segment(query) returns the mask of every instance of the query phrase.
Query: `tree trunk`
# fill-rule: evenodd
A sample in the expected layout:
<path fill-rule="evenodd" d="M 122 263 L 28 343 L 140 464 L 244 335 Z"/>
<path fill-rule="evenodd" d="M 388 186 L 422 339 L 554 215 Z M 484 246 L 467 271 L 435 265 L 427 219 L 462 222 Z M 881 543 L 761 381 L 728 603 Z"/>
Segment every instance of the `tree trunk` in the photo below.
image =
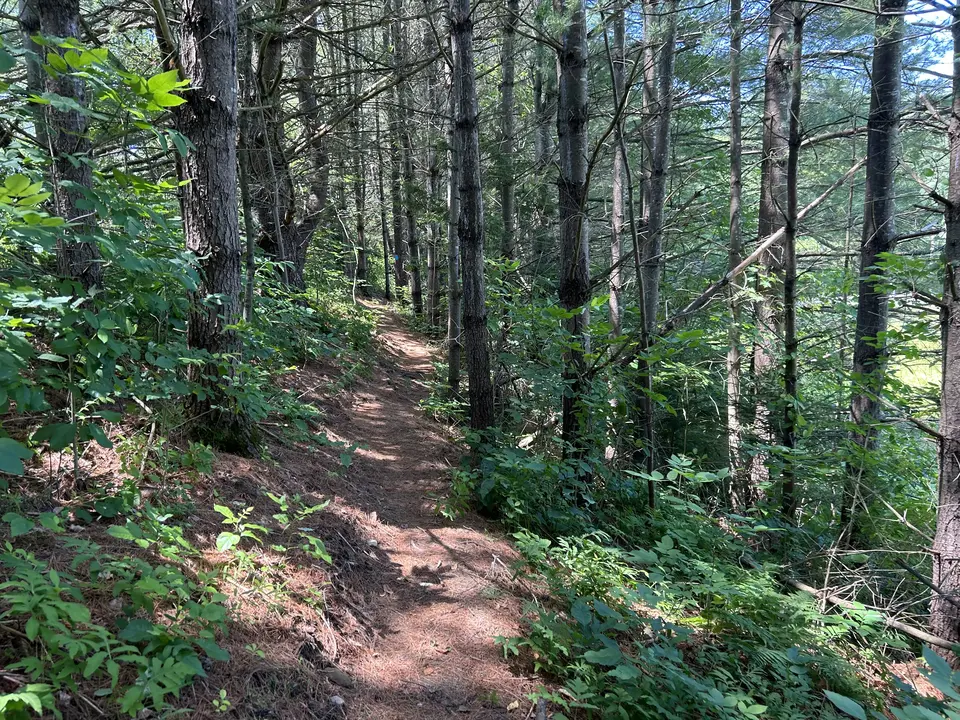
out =
<path fill-rule="evenodd" d="M 461 309 L 460 262 L 460 242 L 458 228 L 460 213 L 458 135 L 455 119 L 459 102 L 457 96 L 458 84 L 451 75 L 450 89 L 448 135 L 448 180 L 447 195 L 448 219 L 447 230 L 448 252 L 447 257 L 448 291 L 447 346 L 448 358 L 448 377 L 447 381 L 450 397 L 457 397 L 460 393 L 460 372 L 462 343 L 461 334 L 462 324 Z"/>
<path fill-rule="evenodd" d="M 664 218 L 667 173 L 670 155 L 670 126 L 672 110 L 677 18 L 677 0 L 644 0 L 644 43 L 645 61 L 644 104 L 647 108 L 644 133 L 647 163 L 645 169 L 644 240 L 641 254 L 643 278 L 643 315 L 647 333 L 652 336 L 656 331 L 660 294 L 660 281 L 662 268 Z"/>
<path fill-rule="evenodd" d="M 463 255 L 463 333 L 469 383 L 470 418 L 472 429 L 482 430 L 494 425 L 494 401 L 490 367 L 484 270 L 484 226 L 475 70 L 473 52 L 473 23 L 470 0 L 450 0 L 451 40 L 457 103 L 455 118 L 458 161 L 460 206 L 458 232 Z"/>
<path fill-rule="evenodd" d="M 623 258 L 624 206 L 624 167 L 627 160 L 623 151 L 623 120 L 618 118 L 614 132 L 614 152 L 612 174 L 612 212 L 610 248 L 611 252 L 611 270 L 609 278 L 609 316 L 613 336 L 619 336 L 622 329 L 622 293 L 623 275 L 621 264 Z M 616 0 L 613 18 L 613 29 L 614 39 L 612 51 L 613 84 L 616 99 L 622 99 L 626 90 L 625 83 L 625 15 L 623 0 Z"/>
<path fill-rule="evenodd" d="M 78 203 L 83 197 L 82 190 L 68 188 L 64 183 L 72 183 L 79 188 L 92 188 L 92 168 L 86 161 L 74 162 L 74 158 L 90 156 L 91 143 L 87 133 L 87 118 L 80 110 L 57 110 L 53 104 L 47 104 L 45 112 L 45 128 L 52 160 L 51 175 L 55 213 L 70 223 L 57 243 L 57 272 L 63 277 L 77 280 L 87 292 L 102 285 L 102 267 L 99 249 L 95 241 L 76 239 L 91 232 L 93 226 L 89 211 L 79 208 Z M 27 12 L 26 20 L 29 25 L 39 18 L 41 31 L 44 35 L 62 38 L 79 38 L 80 6 L 79 0 L 37 0 L 36 15 Z M 44 74 L 46 91 L 75 101 L 82 106 L 86 101 L 83 81 L 69 74 L 54 71 Z M 50 48 L 48 52 L 66 52 L 61 48 Z"/>
<path fill-rule="evenodd" d="M 384 297 L 387 302 L 393 300 L 390 288 L 391 264 L 391 245 L 390 230 L 387 219 L 386 198 L 384 183 L 384 161 L 382 147 L 383 142 L 380 123 L 381 111 L 379 102 L 377 102 L 374 109 L 375 121 L 375 135 L 377 167 L 379 213 L 381 228 L 384 269 Z"/>
<path fill-rule="evenodd" d="M 585 387 L 585 352 L 588 346 L 589 315 L 587 306 L 590 294 L 589 269 L 589 229 L 586 216 L 589 111 L 586 12 L 583 0 L 572 0 L 570 20 L 562 35 L 562 47 L 559 51 L 559 98 L 557 118 L 559 161 L 560 265 L 558 295 L 562 308 L 575 313 L 564 323 L 572 341 L 564 356 L 564 388 L 562 402 L 562 436 L 567 450 L 577 457 L 582 454 L 587 411 L 581 402 Z"/>
<path fill-rule="evenodd" d="M 398 85 L 398 130 L 400 138 L 403 180 L 404 216 L 407 247 L 409 255 L 411 304 L 415 315 L 423 315 L 423 298 L 419 239 L 416 216 L 416 205 L 413 192 L 416 179 L 414 169 L 413 112 L 409 80 L 402 79 Z M 408 60 L 407 39 L 398 19 L 396 25 L 398 32 L 394 40 L 395 68 L 403 68 Z M 394 0 L 396 13 L 398 18 L 402 16 L 402 0 Z"/>
<path fill-rule="evenodd" d="M 876 22 L 875 45 L 872 65 L 871 100 L 868 120 L 866 182 L 864 200 L 864 219 L 861 243 L 856 329 L 854 339 L 850 415 L 854 428 L 850 436 L 856 452 L 847 465 L 847 481 L 841 508 L 841 523 L 847 544 L 855 545 L 858 535 L 856 517 L 860 486 L 865 473 L 869 475 L 865 454 L 874 448 L 877 424 L 881 414 L 877 399 L 883 388 L 887 354 L 885 336 L 888 323 L 888 299 L 883 269 L 876 266 L 883 254 L 894 251 L 896 242 L 895 219 L 895 176 L 899 152 L 898 131 L 901 93 L 901 70 L 903 50 L 905 0 L 883 0 Z"/>
<path fill-rule="evenodd" d="M 556 58 L 550 56 L 547 47 L 539 43 L 534 50 L 533 86 L 535 123 L 534 132 L 534 166 L 540 179 L 536 198 L 537 222 L 533 232 L 533 249 L 535 260 L 533 267 L 533 275 L 553 265 L 553 256 L 556 245 L 552 227 L 554 208 L 550 193 L 550 184 L 544 181 L 554 154 L 553 135 L 557 107 Z"/>
<path fill-rule="evenodd" d="M 499 154 L 501 215 L 503 227 L 501 254 L 505 259 L 516 259 L 516 248 L 515 191 L 516 187 L 515 152 L 515 101 L 514 97 L 515 75 L 515 46 L 516 32 L 519 14 L 519 0 L 504 0 L 504 14 L 502 22 L 503 39 L 501 48 L 500 123 L 500 143 Z"/>
<path fill-rule="evenodd" d="M 930 608 L 930 627 L 933 634 L 955 643 L 960 643 L 960 609 L 951 601 L 960 595 L 960 284 L 956 275 L 960 264 L 960 4 L 953 10 L 952 33 L 954 46 L 953 63 L 953 98 L 948 131 L 949 149 L 949 184 L 945 209 L 946 242 L 944 252 L 945 269 L 943 303 L 941 318 L 943 357 L 942 373 L 939 460 L 939 492 L 937 524 L 933 547 L 933 583 L 947 598 L 936 592 L 932 597 Z M 955 668 L 960 668 L 960 660 L 954 653 L 943 653 Z"/>
<path fill-rule="evenodd" d="M 791 1 L 773 0 L 770 6 L 768 45 L 764 81 L 764 105 L 761 170 L 761 195 L 758 224 L 758 239 L 762 240 L 784 227 L 784 210 L 786 206 L 786 167 L 788 151 L 788 137 L 790 40 L 793 14 Z M 753 348 L 752 360 L 753 390 L 755 394 L 754 430 L 760 444 L 772 444 L 774 439 L 769 402 L 771 381 L 777 368 L 777 346 L 783 330 L 783 240 L 771 246 L 761 257 L 757 273 L 756 290 L 758 297 L 754 309 L 757 338 Z M 769 480 L 766 453 L 759 452 L 750 459 L 748 504 L 753 505 L 761 498 L 762 488 Z"/>
<path fill-rule="evenodd" d="M 32 38 L 41 34 L 41 20 L 39 6 L 39 0 L 19 0 L 19 25 L 23 48 L 26 53 L 24 57 L 26 68 L 26 87 L 29 94 L 38 96 L 43 94 L 45 73 L 42 67 L 43 57 L 43 50 Z M 45 127 L 45 114 L 43 105 L 31 104 L 30 107 L 35 126 L 34 132 L 38 145 L 46 150 L 50 147 Z"/>
<path fill-rule="evenodd" d="M 298 70 L 296 84 L 300 111 L 303 116 L 308 139 L 306 150 L 309 162 L 308 193 L 306 204 L 306 213 L 299 223 L 290 244 L 292 256 L 291 260 L 293 270 L 291 281 L 296 287 L 305 288 L 304 275 L 308 250 L 314 234 L 326 212 L 329 192 L 329 161 L 326 142 L 319 132 L 322 121 L 322 114 L 314 86 L 316 69 L 317 45 L 317 33 L 309 30 L 317 25 L 316 14 L 307 9 L 311 7 L 308 0 L 303 10 L 308 14 L 305 23 L 308 29 L 300 38 L 298 53 Z"/>
<path fill-rule="evenodd" d="M 390 149 L 391 209 L 394 250 L 394 262 L 397 300 L 403 301 L 408 279 L 406 268 L 406 242 L 404 238 L 403 190 L 401 175 L 403 162 L 402 143 L 402 94 L 398 83 L 394 90 L 394 101 L 389 108 L 389 118 L 391 141 Z M 392 49 L 393 74 L 398 77 L 401 72 L 399 49 L 401 31 L 399 9 L 397 7 L 390 26 L 389 42 L 385 30 L 384 43 L 387 49 Z"/>
<path fill-rule="evenodd" d="M 802 39 L 803 17 L 798 6 L 793 21 L 793 33 L 791 75 L 791 98 L 789 128 L 789 144 L 787 166 L 787 186 L 786 227 L 784 239 L 784 332 L 785 352 L 784 375 L 784 416 L 782 436 L 782 443 L 786 451 L 781 488 L 781 512 L 790 523 L 795 519 L 797 507 L 793 453 L 796 446 L 796 413 L 799 402 L 797 395 L 798 380 L 797 373 L 797 354 L 799 350 L 796 321 L 796 297 L 797 273 L 796 240 L 798 229 L 798 204 L 797 193 L 799 154 L 801 142 L 800 109 L 802 82 Z"/>
<path fill-rule="evenodd" d="M 442 127 L 439 123 L 445 112 L 443 105 L 442 88 L 439 63 L 434 62 L 428 70 L 427 83 L 427 92 L 430 117 L 428 121 L 428 157 L 427 180 L 429 203 L 429 214 L 427 249 L 427 291 L 426 314 L 431 326 L 436 327 L 440 326 L 440 271 L 438 258 L 441 241 L 440 217 L 441 201 L 441 137 Z M 424 42 L 425 54 L 429 57 L 436 55 L 438 48 L 434 29 L 430 23 L 424 23 Z M 431 3 L 428 8 L 434 13 L 437 9 Z"/>
<path fill-rule="evenodd" d="M 182 161 L 183 179 L 189 181 L 182 186 L 181 203 L 186 247 L 197 256 L 201 283 L 192 295 L 187 337 L 190 348 L 207 351 L 216 358 L 194 371 L 193 380 L 201 386 L 206 397 L 196 396 L 189 409 L 196 421 L 193 431 L 225 449 L 247 451 L 251 443 L 251 427 L 247 415 L 222 390 L 235 380 L 235 365 L 241 342 L 235 332 L 227 328 L 238 320 L 241 283 L 241 253 L 237 209 L 236 143 L 237 129 L 237 20 L 235 0 L 185 0 L 181 26 L 180 55 L 183 73 L 192 83 L 186 102 L 176 110 L 178 128 L 197 148 Z"/>
<path fill-rule="evenodd" d="M 741 60 L 743 27 L 741 0 L 730 0 L 730 194 L 728 271 L 741 263 L 743 242 L 742 233 L 742 135 Z M 728 331 L 728 348 L 726 360 L 726 396 L 727 439 L 729 471 L 730 505 L 734 510 L 743 510 L 747 504 L 747 494 L 743 485 L 743 471 L 741 449 L 741 430 L 740 407 L 741 385 L 741 343 L 740 328 L 741 316 L 739 294 L 740 290 L 734 282 L 728 289 L 728 304 L 730 315 Z"/>

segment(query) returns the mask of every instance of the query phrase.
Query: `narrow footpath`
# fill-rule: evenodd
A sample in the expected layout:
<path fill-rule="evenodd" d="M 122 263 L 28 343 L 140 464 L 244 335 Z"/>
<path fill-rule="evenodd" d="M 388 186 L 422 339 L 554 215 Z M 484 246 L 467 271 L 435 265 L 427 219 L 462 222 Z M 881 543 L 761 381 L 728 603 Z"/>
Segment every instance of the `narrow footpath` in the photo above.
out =
<path fill-rule="evenodd" d="M 448 491 L 451 468 L 457 465 L 463 448 L 453 443 L 441 425 L 424 415 L 419 402 L 428 396 L 432 352 L 423 338 L 406 328 L 392 311 L 380 305 L 370 305 L 380 316 L 378 332 L 380 354 L 371 377 L 359 380 L 346 394 L 325 423 L 332 438 L 361 444 L 334 502 L 364 513 L 365 542 L 383 562 L 374 587 L 367 585 L 356 595 L 356 611 L 369 627 L 368 641 L 345 656 L 340 666 L 355 680 L 354 687 L 343 689 L 347 717 L 414 720 L 441 718 L 524 718 L 531 707 L 524 695 L 535 687 L 533 680 L 512 673 L 493 638 L 517 634 L 521 607 L 510 568 L 517 556 L 509 543 L 484 519 L 469 515 L 450 523 L 436 513 L 436 500 Z"/>

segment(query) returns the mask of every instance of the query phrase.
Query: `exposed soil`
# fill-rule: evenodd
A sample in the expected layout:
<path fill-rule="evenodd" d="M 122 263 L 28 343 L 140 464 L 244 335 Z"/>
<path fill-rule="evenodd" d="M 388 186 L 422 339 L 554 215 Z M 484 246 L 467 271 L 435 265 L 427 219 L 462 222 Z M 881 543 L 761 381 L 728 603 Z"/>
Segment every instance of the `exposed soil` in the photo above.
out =
<path fill-rule="evenodd" d="M 168 477 L 142 487 L 144 494 L 162 505 L 171 491 L 186 501 L 185 534 L 202 555 L 183 566 L 188 573 L 216 570 L 233 616 L 229 636 L 217 638 L 232 660 L 207 664 L 208 676 L 185 688 L 174 704 L 183 717 L 293 720 L 477 718 L 527 718 L 533 714 L 526 694 L 536 688 L 536 679 L 514 675 L 493 638 L 517 634 L 525 583 L 513 579 L 514 549 L 493 525 L 471 514 L 449 523 L 435 513 L 436 502 L 449 488 L 450 471 L 463 453 L 447 429 L 427 417 L 418 405 L 428 394 L 432 350 L 424 339 L 406 328 L 388 307 L 369 304 L 381 319 L 368 374 L 319 360 L 285 376 L 286 386 L 324 412 L 320 429 L 335 444 L 291 443 L 277 424 L 262 424 L 269 446 L 262 460 L 219 454 L 211 476 Z M 242 553 L 216 551 L 215 540 L 224 527 L 215 505 L 226 505 L 271 530 L 261 544 L 246 539 Z M 119 708 L 92 700 L 101 683 L 82 682 L 76 693 L 61 693 L 57 704 L 65 720 L 119 717 Z M 107 533 L 110 521 L 70 526 L 70 535 L 98 542 L 112 557 L 141 556 L 155 563 L 161 559 Z M 117 451 L 95 447 L 81 459 L 81 470 L 103 488 L 123 478 Z M 69 573 L 70 553 L 60 553 L 55 535 L 39 530 L 20 540 L 59 571 Z M 266 493 L 298 497 L 308 506 L 330 501 L 325 509 L 286 526 L 274 517 L 279 509 Z M 64 456 L 53 452 L 24 479 L 42 488 L 62 473 Z M 95 621 L 112 628 L 119 606 L 107 593 L 101 598 L 87 597 Z M 333 562 L 329 564 L 301 550 L 300 526 L 323 541 Z M 20 634 L 0 633 L 0 666 L 19 655 Z M 150 418 L 146 427 L 124 428 L 114 435 L 148 434 Z M 359 445 L 345 469 L 342 452 Z M 24 512 L 50 509 L 39 505 Z"/>
<path fill-rule="evenodd" d="M 281 444 L 270 449 L 279 466 L 268 470 L 259 463 L 248 463 L 249 475 L 236 482 L 271 486 L 272 490 L 333 499 L 315 523 L 335 562 L 328 576 L 326 621 L 316 622 L 308 611 L 286 602 L 282 618 L 273 613 L 259 614 L 246 602 L 241 612 L 250 618 L 249 636 L 231 640 L 231 645 L 255 641 L 267 656 L 238 676 L 237 668 L 229 671 L 234 681 L 246 679 L 239 717 L 333 717 L 422 720 L 455 716 L 480 719 L 528 716 L 531 703 L 524 696 L 535 687 L 534 679 L 513 675 L 493 638 L 517 634 L 521 599 L 511 568 L 517 557 L 510 543 L 482 518 L 468 515 L 451 524 L 436 514 L 436 502 L 448 489 L 451 469 L 463 453 L 442 426 L 425 416 L 418 404 L 427 396 L 432 352 L 424 339 L 406 328 L 390 309 L 370 304 L 380 316 L 376 358 L 371 376 L 358 378 L 347 390 L 323 396 L 335 381 L 330 368 L 308 366 L 290 381 L 325 411 L 324 430 L 331 439 L 360 445 L 347 472 L 338 467 L 338 453 Z M 250 487 L 249 500 L 255 504 L 257 488 Z M 234 475 L 242 464 L 232 458 Z"/>

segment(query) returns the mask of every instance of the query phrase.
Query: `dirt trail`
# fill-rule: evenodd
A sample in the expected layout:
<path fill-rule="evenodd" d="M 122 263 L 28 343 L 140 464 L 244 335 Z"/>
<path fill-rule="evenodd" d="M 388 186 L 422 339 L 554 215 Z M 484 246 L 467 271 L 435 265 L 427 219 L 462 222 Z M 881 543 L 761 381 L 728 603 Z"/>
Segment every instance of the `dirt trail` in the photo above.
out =
<path fill-rule="evenodd" d="M 461 450 L 446 437 L 442 427 L 425 416 L 417 404 L 429 393 L 424 382 L 431 372 L 431 351 L 422 338 L 405 328 L 392 311 L 371 305 L 381 316 L 378 334 L 383 353 L 371 377 L 356 384 L 327 423 L 330 431 L 344 441 L 362 443 L 336 500 L 364 513 L 365 543 L 385 562 L 374 582 L 381 587 L 364 587 L 361 614 L 371 625 L 371 640 L 345 657 L 340 665 L 356 679 L 356 688 L 342 690 L 349 718 L 395 718 L 427 720 L 455 715 L 472 718 L 524 717 L 530 704 L 522 695 L 531 690 L 531 680 L 513 675 L 492 638 L 516 633 L 521 601 L 513 595 L 508 567 L 515 558 L 513 548 L 478 517 L 465 517 L 452 524 L 436 516 L 434 497 L 442 495 L 448 485 L 450 468 L 458 462 Z M 507 706 L 519 699 L 521 708 L 508 713 Z"/>

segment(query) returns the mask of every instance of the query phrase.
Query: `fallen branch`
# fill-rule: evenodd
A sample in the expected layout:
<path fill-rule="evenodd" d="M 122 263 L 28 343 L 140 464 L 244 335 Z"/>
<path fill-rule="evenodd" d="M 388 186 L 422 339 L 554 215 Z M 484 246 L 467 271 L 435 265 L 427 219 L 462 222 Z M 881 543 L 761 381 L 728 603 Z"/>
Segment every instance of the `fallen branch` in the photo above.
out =
<path fill-rule="evenodd" d="M 728 285 L 735 278 L 759 259 L 762 255 L 766 251 L 783 237 L 786 230 L 784 226 L 761 242 L 756 249 L 722 277 L 711 285 L 696 298 L 664 323 L 660 335 L 665 334 L 675 329 L 689 316 L 703 307 L 720 291 Z M 803 220 L 818 207 L 837 189 L 849 181 L 865 163 L 866 158 L 861 158 L 840 178 L 830 186 L 820 195 L 798 213 L 797 218 L 798 223 Z"/>
<path fill-rule="evenodd" d="M 954 643 L 889 617 L 881 613 L 885 626 L 893 629 L 903 634 L 925 643 L 949 650 L 956 648 Z M 808 593 L 819 599 L 848 610 L 860 610 L 861 608 L 855 603 L 831 594 L 823 594 L 814 587 L 792 579 L 784 578 L 784 583 L 800 591 Z"/>

